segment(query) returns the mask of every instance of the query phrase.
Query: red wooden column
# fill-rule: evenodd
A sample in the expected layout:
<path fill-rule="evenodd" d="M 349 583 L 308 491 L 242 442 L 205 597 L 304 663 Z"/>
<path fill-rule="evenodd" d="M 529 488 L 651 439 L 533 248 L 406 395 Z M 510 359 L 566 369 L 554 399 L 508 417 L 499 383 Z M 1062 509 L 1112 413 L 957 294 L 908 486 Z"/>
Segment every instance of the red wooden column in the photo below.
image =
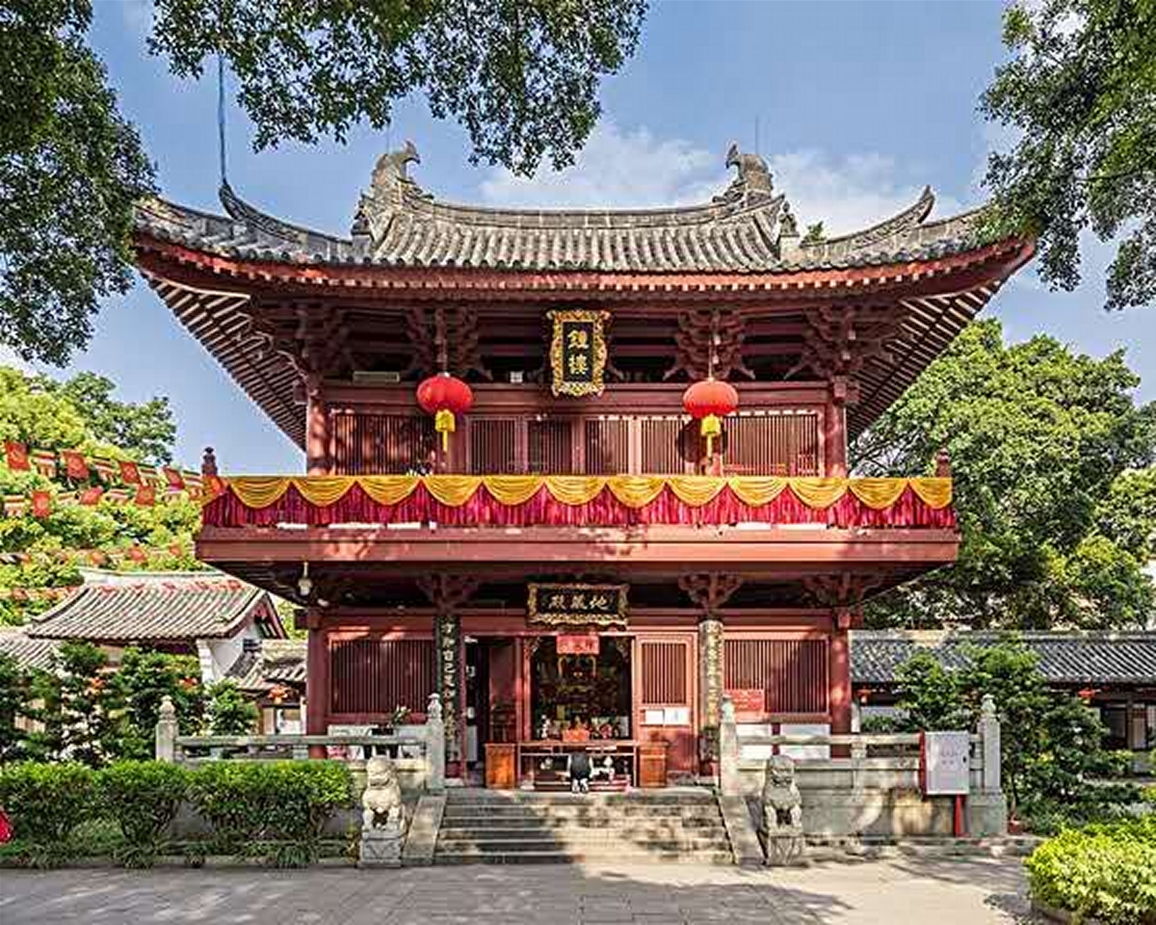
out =
<path fill-rule="evenodd" d="M 321 376 L 310 374 L 305 382 L 306 400 L 306 462 L 308 475 L 326 475 L 331 474 L 329 454 L 329 445 L 330 441 L 328 407 L 324 394 Z"/>
<path fill-rule="evenodd" d="M 846 406 L 848 398 L 848 387 L 845 379 L 837 377 L 832 383 L 824 417 L 824 433 L 823 437 L 824 455 L 824 467 L 823 474 L 827 477 L 846 477 L 848 472 L 846 424 Z"/>
<path fill-rule="evenodd" d="M 307 652 L 307 694 L 305 723 L 307 735 L 325 735 L 328 731 L 328 721 L 331 703 L 329 654 L 327 640 L 327 631 L 321 626 L 321 614 L 311 609 L 306 615 L 306 625 L 308 629 Z M 324 746 L 313 746 L 309 750 L 311 758 L 326 758 Z"/>
<path fill-rule="evenodd" d="M 829 644 L 829 710 L 831 718 L 831 731 L 835 734 L 847 734 L 851 732 L 852 701 L 849 637 L 848 631 L 852 621 L 851 611 L 847 608 L 837 608 L 832 615 L 832 629 Z"/>

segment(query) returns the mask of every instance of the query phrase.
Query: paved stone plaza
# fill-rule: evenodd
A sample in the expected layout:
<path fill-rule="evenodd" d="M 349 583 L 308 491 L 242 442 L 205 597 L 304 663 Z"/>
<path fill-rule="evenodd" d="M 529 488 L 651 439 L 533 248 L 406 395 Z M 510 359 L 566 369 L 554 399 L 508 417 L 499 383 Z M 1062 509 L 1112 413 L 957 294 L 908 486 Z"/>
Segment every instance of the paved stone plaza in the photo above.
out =
<path fill-rule="evenodd" d="M 45 873 L 3 871 L 0 875 L 0 924 L 13 925 L 83 922 L 96 925 L 210 923 L 214 925 L 292 925 L 317 922 L 356 925 L 545 925 L 639 923 L 670 925 L 705 923 L 807 923 L 811 925 L 861 925 L 865 923 L 930 923 L 945 925 L 1029 922 L 1020 860 L 952 860 L 912 859 L 817 864 L 805 869 L 759 871 L 680 865 L 655 865 L 612 870 L 577 866 L 412 868 L 395 871 L 324 869 L 292 872 L 176 869 L 141 872 L 74 870 Z"/>

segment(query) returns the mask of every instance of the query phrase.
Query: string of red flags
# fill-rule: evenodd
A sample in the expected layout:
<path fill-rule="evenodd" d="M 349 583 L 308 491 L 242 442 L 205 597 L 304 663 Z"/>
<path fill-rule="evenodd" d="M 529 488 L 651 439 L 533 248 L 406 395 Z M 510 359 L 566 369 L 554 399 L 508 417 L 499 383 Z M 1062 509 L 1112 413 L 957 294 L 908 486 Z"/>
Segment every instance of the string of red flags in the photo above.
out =
<path fill-rule="evenodd" d="M 54 510 L 76 506 L 94 507 L 105 501 L 117 504 L 132 503 L 138 506 L 147 507 L 183 496 L 197 501 L 203 492 L 203 479 L 199 473 L 174 467 L 154 466 L 130 460 L 119 460 L 87 455 L 75 450 L 54 451 L 29 448 L 19 441 L 7 440 L 4 445 L 4 457 L 10 471 L 35 471 L 47 478 L 55 480 L 63 476 L 75 483 L 96 479 L 100 483 L 63 490 L 34 489 L 24 494 L 9 494 L 2 497 L 3 516 L 48 518 Z"/>
<path fill-rule="evenodd" d="M 84 481 L 94 476 L 106 485 L 118 482 L 126 486 L 150 486 L 178 491 L 199 491 L 203 482 L 200 473 L 169 466 L 155 466 L 129 460 L 115 460 L 104 457 L 90 456 L 75 450 L 54 451 L 30 448 L 25 444 L 14 440 L 6 440 L 4 445 L 6 466 L 12 471 L 36 471 L 47 478 L 56 479 L 62 474 L 75 481 Z"/>
<path fill-rule="evenodd" d="M 164 546 L 145 546 L 137 544 L 105 549 L 99 548 L 41 549 L 0 553 L 0 564 L 13 565 L 47 565 L 57 563 L 87 565 L 95 567 L 114 566 L 127 562 L 142 564 L 163 557 L 192 556 L 192 545 L 175 542 Z"/>

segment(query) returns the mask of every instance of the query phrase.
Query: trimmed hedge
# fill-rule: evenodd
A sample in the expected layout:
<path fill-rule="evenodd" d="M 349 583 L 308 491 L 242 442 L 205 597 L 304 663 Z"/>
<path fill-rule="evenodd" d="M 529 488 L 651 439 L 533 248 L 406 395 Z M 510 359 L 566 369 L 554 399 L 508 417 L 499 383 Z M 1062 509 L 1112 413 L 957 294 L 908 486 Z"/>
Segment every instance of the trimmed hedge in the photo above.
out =
<path fill-rule="evenodd" d="M 344 763 L 323 761 L 222 761 L 207 763 L 191 770 L 178 765 L 151 761 L 125 761 L 97 773 L 82 764 L 21 763 L 0 767 L 0 806 L 12 817 L 16 839 L 4 854 L 31 866 L 52 866 L 76 853 L 74 830 L 83 823 L 104 820 L 106 830 L 113 822 L 123 836 L 122 844 L 110 846 L 115 860 L 125 866 L 149 866 L 166 846 L 166 836 L 183 800 L 187 799 L 212 828 L 211 845 L 191 845 L 185 850 L 192 860 L 212 852 L 261 858 L 278 866 L 302 866 L 318 858 L 325 823 L 336 810 L 354 806 L 352 779 Z"/>
<path fill-rule="evenodd" d="M 151 865 L 164 845 L 165 836 L 186 794 L 188 783 L 188 773 L 178 765 L 153 761 L 122 761 L 98 773 L 98 784 L 106 814 L 117 823 L 126 843 L 115 853 L 118 862 L 127 867 L 146 867 Z"/>
<path fill-rule="evenodd" d="M 19 842 L 14 849 L 20 862 L 41 868 L 55 866 L 70 855 L 72 847 L 72 835 L 76 827 L 96 817 L 100 809 L 96 774 L 86 765 L 73 762 L 50 764 L 34 762 L 21 762 L 0 767 L 0 805 L 11 818 L 15 835 Z"/>
<path fill-rule="evenodd" d="M 1065 830 L 1036 848 L 1025 862 L 1033 898 L 1050 906 L 1072 912 L 1079 920 L 1094 918 L 1110 925 L 1153 925 L 1156 921 L 1156 815 L 1130 821 Z"/>

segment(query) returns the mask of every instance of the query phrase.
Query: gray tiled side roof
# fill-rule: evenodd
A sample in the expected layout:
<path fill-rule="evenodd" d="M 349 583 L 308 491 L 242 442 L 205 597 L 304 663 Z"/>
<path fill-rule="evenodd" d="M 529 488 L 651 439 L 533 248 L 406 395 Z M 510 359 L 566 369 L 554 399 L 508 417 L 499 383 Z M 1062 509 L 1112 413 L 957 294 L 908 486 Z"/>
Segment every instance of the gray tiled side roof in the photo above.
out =
<path fill-rule="evenodd" d="M 217 638 L 232 635 L 240 624 L 268 599 L 268 593 L 232 578 L 200 573 L 132 576 L 131 572 L 115 580 L 86 583 L 72 596 L 35 619 L 26 629 L 31 637 L 42 639 L 81 639 L 110 642 L 136 642 Z"/>
<path fill-rule="evenodd" d="M 1101 684 L 1156 685 L 1156 632 L 1026 632 L 1019 635 L 1023 643 L 1038 655 L 1040 669 L 1049 682 L 1055 684 Z M 966 647 L 997 643 L 1001 637 L 994 633 L 970 632 L 883 632 L 857 631 L 852 634 L 851 661 L 853 683 L 867 685 L 888 685 L 894 683 L 896 670 L 919 649 L 930 650 L 944 666 L 953 669 L 966 664 Z"/>
<path fill-rule="evenodd" d="M 266 214 L 240 199 L 226 183 L 220 193 L 227 216 L 202 212 L 154 198 L 137 209 L 137 232 L 154 238 L 238 259 L 306 264 L 367 264 L 388 267 L 440 267 L 540 271 L 733 273 L 836 269 L 943 257 L 977 247 L 973 213 L 925 224 L 935 199 L 928 188 L 913 206 L 871 228 L 814 244 L 800 244 L 785 197 L 774 193 L 764 164 L 751 178 L 741 176 L 715 200 L 696 206 L 647 210 L 530 210 L 496 209 L 441 203 L 399 171 L 375 171 L 373 185 L 363 197 L 351 237 L 338 237 L 289 224 Z"/>
<path fill-rule="evenodd" d="M 263 640 L 259 651 L 250 654 L 254 657 L 239 660 L 229 671 L 229 676 L 234 679 L 243 691 L 266 691 L 277 685 L 288 685 L 305 686 L 306 680 L 307 642 L 300 639 Z"/>
<path fill-rule="evenodd" d="M 23 627 L 13 627 L 11 628 L 0 628 L 0 654 L 11 655 L 24 669 L 50 670 L 53 666 L 53 655 L 60 646 L 60 642 L 55 640 L 31 638 Z"/>

